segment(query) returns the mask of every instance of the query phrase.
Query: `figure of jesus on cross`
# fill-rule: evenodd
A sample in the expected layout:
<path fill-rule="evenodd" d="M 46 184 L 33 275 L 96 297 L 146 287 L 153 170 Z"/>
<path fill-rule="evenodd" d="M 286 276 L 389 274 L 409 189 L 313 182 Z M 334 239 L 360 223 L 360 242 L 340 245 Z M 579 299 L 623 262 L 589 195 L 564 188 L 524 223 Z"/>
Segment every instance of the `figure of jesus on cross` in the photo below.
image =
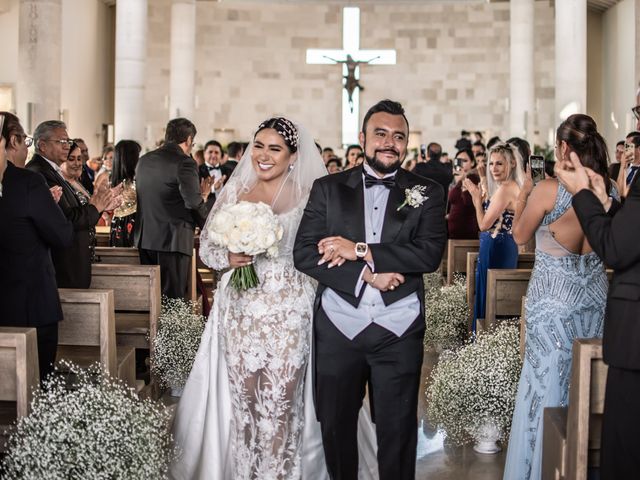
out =
<path fill-rule="evenodd" d="M 360 9 L 356 7 L 344 7 L 343 12 L 343 48 L 339 50 L 307 49 L 306 64 L 334 64 L 339 63 L 343 65 L 342 130 L 342 139 L 343 147 L 358 142 L 359 111 L 359 91 L 363 89 L 359 82 L 359 68 L 360 64 L 381 65 L 390 65 L 396 63 L 396 50 L 360 50 L 359 32 L 360 28 Z"/>

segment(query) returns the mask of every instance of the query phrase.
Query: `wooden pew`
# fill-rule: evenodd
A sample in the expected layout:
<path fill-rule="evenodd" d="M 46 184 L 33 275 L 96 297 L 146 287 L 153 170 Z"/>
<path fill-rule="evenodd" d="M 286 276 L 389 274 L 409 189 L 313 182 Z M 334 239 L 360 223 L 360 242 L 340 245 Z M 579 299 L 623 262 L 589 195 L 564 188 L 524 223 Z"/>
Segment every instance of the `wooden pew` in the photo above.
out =
<path fill-rule="evenodd" d="M 118 346 L 129 346 L 138 349 L 149 349 L 153 358 L 153 343 L 157 330 L 157 323 L 161 307 L 161 295 L 160 266 L 93 264 L 91 289 L 110 289 L 114 291 L 116 342 Z M 152 377 L 149 387 L 142 395 L 157 398 L 159 392 L 156 379 Z"/>
<path fill-rule="evenodd" d="M 116 335 L 114 301 L 114 295 L 112 290 L 101 290 L 97 289 L 89 290 L 59 289 L 64 319 L 59 325 L 59 336 L 57 354 L 57 361 L 64 359 L 72 361 L 82 367 L 86 367 L 99 360 L 105 370 L 113 377 L 118 378 L 131 388 L 135 388 L 135 349 L 130 346 L 121 346 L 116 348 Z"/>
<path fill-rule="evenodd" d="M 139 253 L 137 248 L 111 247 L 96 247 L 96 255 L 100 257 L 100 263 L 105 264 L 119 264 L 140 265 Z M 199 299 L 196 282 L 196 251 L 194 248 L 190 265 L 188 284 L 187 299 L 197 303 Z"/>
<path fill-rule="evenodd" d="M 453 283 L 454 275 L 456 273 L 467 274 L 467 253 L 472 252 L 477 252 L 479 248 L 479 240 L 460 240 L 450 239 L 447 244 L 446 283 L 449 285 Z"/>
<path fill-rule="evenodd" d="M 588 467 L 598 467 L 600 463 L 601 428 L 607 371 L 607 367 L 602 360 L 602 343 L 600 339 L 575 339 L 572 352 L 573 358 L 568 407 L 545 408 L 543 416 L 542 475 L 543 480 L 582 480 L 587 478 Z"/>
<path fill-rule="evenodd" d="M 6 442 L 10 434 L 15 420 L 29 414 L 33 394 L 39 387 L 39 371 L 36 328 L 0 327 L 0 452 L 4 452 L 6 448 Z"/>
<path fill-rule="evenodd" d="M 466 283 L 467 299 L 469 306 L 469 325 L 471 325 L 473 318 L 473 312 L 475 300 L 475 273 L 478 260 L 478 252 L 467 252 L 467 270 Z M 533 253 L 521 253 L 518 257 L 518 263 L 517 265 L 518 269 L 532 269 L 534 264 L 535 256 Z"/>
<path fill-rule="evenodd" d="M 96 242 L 98 247 L 109 247 L 110 243 L 110 226 L 96 226 Z"/>
<path fill-rule="evenodd" d="M 488 269 L 487 274 L 486 307 L 484 323 L 487 328 L 495 323 L 497 316 L 503 316 L 516 317 L 521 315 L 522 309 L 522 297 L 526 295 L 527 289 L 532 271 L 531 269 Z"/>

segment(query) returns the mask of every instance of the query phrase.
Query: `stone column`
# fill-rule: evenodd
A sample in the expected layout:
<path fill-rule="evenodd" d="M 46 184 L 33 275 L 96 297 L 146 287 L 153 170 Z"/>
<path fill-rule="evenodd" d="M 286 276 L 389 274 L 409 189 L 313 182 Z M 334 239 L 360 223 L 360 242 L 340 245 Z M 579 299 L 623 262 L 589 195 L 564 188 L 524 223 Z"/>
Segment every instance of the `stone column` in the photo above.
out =
<path fill-rule="evenodd" d="M 534 66 L 534 0 L 511 0 L 510 7 L 510 134 L 516 136 L 532 140 L 535 104 L 534 97 L 534 83 L 535 79 Z"/>
<path fill-rule="evenodd" d="M 26 131 L 32 132 L 39 123 L 46 120 L 58 120 L 60 116 L 62 42 L 62 0 L 20 0 L 19 21 L 18 67 L 17 95 L 17 112 Z"/>
<path fill-rule="evenodd" d="M 563 118 L 573 113 L 586 113 L 587 73 L 587 0 L 564 0 L 555 2 L 555 121 L 557 125 L 561 120 L 561 113 Z"/>
<path fill-rule="evenodd" d="M 173 0 L 171 11 L 171 37 L 170 41 L 171 52 L 170 89 L 169 113 L 170 118 L 181 117 L 191 118 L 194 110 L 195 76 L 196 4 L 195 0 Z"/>
<path fill-rule="evenodd" d="M 118 0 L 116 7 L 116 40 L 115 63 L 115 109 L 114 136 L 116 142 L 122 139 L 130 139 L 135 140 L 143 144 L 145 139 L 144 88 L 145 80 L 146 47 L 147 27 L 147 0 Z"/>

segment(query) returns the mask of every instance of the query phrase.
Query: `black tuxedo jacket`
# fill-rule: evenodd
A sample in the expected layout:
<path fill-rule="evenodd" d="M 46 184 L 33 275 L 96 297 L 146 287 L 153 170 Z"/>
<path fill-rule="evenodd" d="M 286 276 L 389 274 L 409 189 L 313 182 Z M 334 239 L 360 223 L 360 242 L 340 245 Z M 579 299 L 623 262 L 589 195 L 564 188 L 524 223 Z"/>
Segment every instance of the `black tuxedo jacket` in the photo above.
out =
<path fill-rule="evenodd" d="M 231 160 L 220 166 L 221 174 L 227 177 L 227 181 L 237 165 L 237 162 Z M 198 173 L 200 178 L 206 178 L 210 177 L 208 166 L 204 163 L 198 167 Z"/>
<path fill-rule="evenodd" d="M 401 169 L 396 173 L 396 186 L 392 188 L 389 194 L 380 244 L 369 244 L 376 272 L 396 272 L 405 275 L 405 283 L 392 291 L 382 292 L 383 302 L 388 305 L 416 291 L 423 304 L 423 273 L 435 271 L 440 265 L 447 237 L 442 189 L 437 183 Z M 314 184 L 297 233 L 294 251 L 294 259 L 296 268 L 319 281 L 316 299 L 316 310 L 325 287 L 329 287 L 338 293 L 344 300 L 357 307 L 364 291 L 363 287 L 356 297 L 355 289 L 365 264 L 361 261 L 347 261 L 341 267 L 327 268 L 327 264 L 317 266 L 320 257 L 317 247 L 318 241 L 329 236 L 341 236 L 354 242 L 366 242 L 362 167 L 319 178 Z M 420 207 L 414 208 L 408 205 L 396 210 L 405 201 L 405 190 L 417 185 L 426 185 L 425 196 L 429 197 Z"/>
<path fill-rule="evenodd" d="M 449 187 L 453 180 L 453 171 L 450 164 L 444 164 L 439 161 L 429 160 L 431 161 L 416 164 L 416 165 L 413 171 L 416 174 L 434 181 L 441 185 L 443 189 L 443 199 L 445 204 L 447 203 Z"/>
<path fill-rule="evenodd" d="M 591 246 L 607 266 L 613 269 L 614 273 L 609 289 L 604 327 L 603 344 L 603 352 L 604 360 L 607 364 L 618 368 L 640 370 L 640 187 L 640 181 L 636 178 L 632 184 L 625 202 L 621 204 L 615 200 L 608 214 L 593 193 L 585 189 L 575 195 L 572 202 L 575 211 Z"/>
<path fill-rule="evenodd" d="M 36 327 L 53 324 L 63 319 L 57 288 L 54 266 L 50 254 L 50 248 L 65 248 L 71 245 L 73 238 L 73 227 L 56 204 L 42 176 L 28 170 L 18 168 L 8 162 L 3 181 L 3 195 L 0 200 L 0 326 Z"/>
<path fill-rule="evenodd" d="M 73 224 L 74 232 L 73 244 L 68 248 L 52 248 L 52 257 L 56 272 L 57 283 L 59 288 L 76 288 L 85 289 L 89 288 L 91 281 L 91 270 L 90 231 L 97 223 L 100 217 L 100 213 L 92 204 L 82 205 L 73 188 L 53 168 L 44 158 L 36 153 L 25 168 L 41 173 L 49 187 L 61 186 L 63 192 L 58 204 L 65 216 Z"/>
<path fill-rule="evenodd" d="M 177 252 L 191 256 L 194 245 L 194 231 L 196 224 L 202 227 L 209 211 L 201 198 L 197 166 L 194 160 L 183 152 L 177 144 L 169 143 L 141 157 L 136 168 L 137 212 L 134 238 L 135 246 L 142 249 L 166 252 Z"/>

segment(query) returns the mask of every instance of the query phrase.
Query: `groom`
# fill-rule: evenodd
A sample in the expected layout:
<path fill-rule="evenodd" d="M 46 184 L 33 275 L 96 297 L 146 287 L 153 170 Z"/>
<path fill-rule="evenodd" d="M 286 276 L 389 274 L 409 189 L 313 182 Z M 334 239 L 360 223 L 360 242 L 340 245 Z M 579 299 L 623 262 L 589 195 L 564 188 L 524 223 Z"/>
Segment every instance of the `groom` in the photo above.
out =
<path fill-rule="evenodd" d="M 415 475 L 417 432 L 417 406 L 423 351 L 424 320 L 422 273 L 433 271 L 439 266 L 447 237 L 442 188 L 436 183 L 399 168 L 407 153 L 409 126 L 401 104 L 386 99 L 372 107 L 365 116 L 359 139 L 367 160 L 362 167 L 318 179 L 313 186 L 297 235 L 294 253 L 295 267 L 319 281 L 314 316 L 314 396 L 317 416 L 320 422 L 327 466 L 332 479 L 356 480 L 358 475 L 357 422 L 367 386 L 376 425 L 380 480 L 414 479 Z M 407 203 L 408 192 L 413 193 L 413 200 Z"/>

